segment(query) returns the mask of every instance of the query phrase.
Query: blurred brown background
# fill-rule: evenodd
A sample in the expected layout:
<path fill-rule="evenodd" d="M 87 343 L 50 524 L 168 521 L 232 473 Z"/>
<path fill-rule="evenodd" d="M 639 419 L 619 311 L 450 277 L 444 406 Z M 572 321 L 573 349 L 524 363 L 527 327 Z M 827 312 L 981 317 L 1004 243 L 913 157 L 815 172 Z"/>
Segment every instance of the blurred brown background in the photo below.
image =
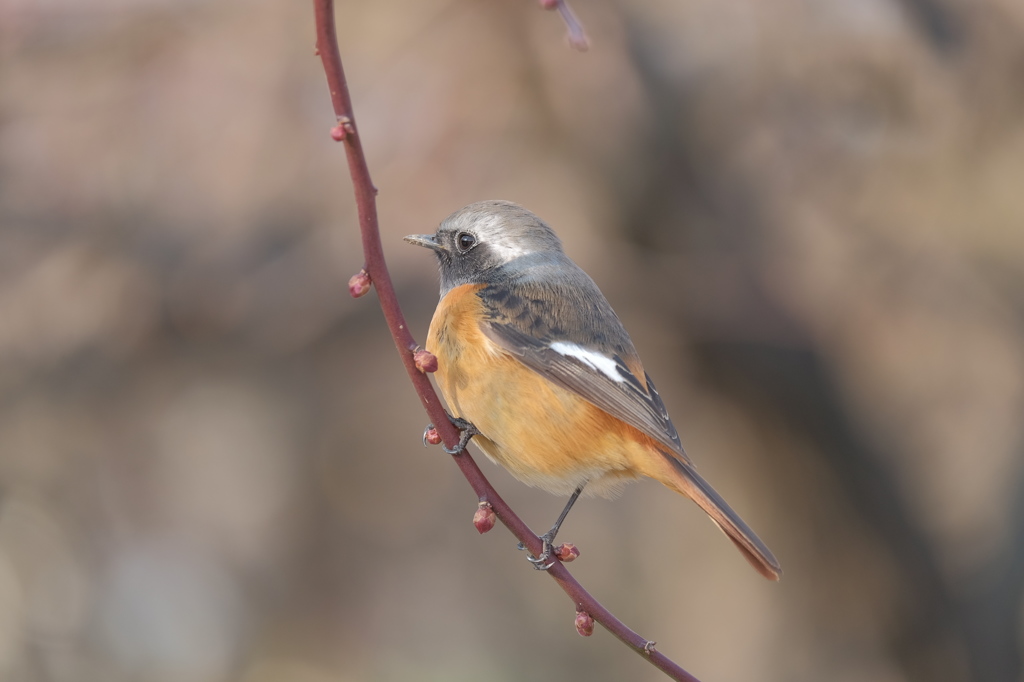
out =
<path fill-rule="evenodd" d="M 421 340 L 437 297 L 430 255 L 401 243 L 402 234 L 431 231 L 452 210 L 484 197 L 518 200 L 550 221 L 621 313 L 696 463 L 777 552 L 787 572 L 780 585 L 761 580 L 693 505 L 649 481 L 631 486 L 618 501 L 583 500 L 562 532 L 584 552 L 572 570 L 609 607 L 704 681 L 1021 681 L 1024 555 L 1024 4 L 1017 0 L 577 0 L 594 47 L 584 55 L 567 50 L 561 21 L 529 0 L 398 0 L 339 4 L 339 37 L 379 198 L 384 242 L 409 320 Z M 373 296 L 353 302 L 344 285 L 361 264 L 344 151 L 327 136 L 333 120 L 307 2 L 256 0 L 0 0 L 0 681 L 323 682 L 338 680 L 658 680 L 662 676 L 600 630 L 587 640 L 574 633 L 572 605 L 548 578 L 532 571 L 503 528 L 479 537 L 470 523 L 476 499 L 445 454 L 419 445 L 425 417 L 404 376 Z M 485 461 L 482 467 L 533 528 L 546 529 L 565 501 L 524 487 Z"/>

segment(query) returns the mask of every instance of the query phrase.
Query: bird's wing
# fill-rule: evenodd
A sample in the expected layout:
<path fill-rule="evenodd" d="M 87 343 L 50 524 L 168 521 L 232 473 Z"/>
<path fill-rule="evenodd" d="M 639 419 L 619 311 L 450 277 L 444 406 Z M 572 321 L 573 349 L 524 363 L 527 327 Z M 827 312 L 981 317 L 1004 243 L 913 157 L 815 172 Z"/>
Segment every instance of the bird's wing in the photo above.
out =
<path fill-rule="evenodd" d="M 561 291 L 527 285 L 486 288 L 478 292 L 487 313 L 481 329 L 487 337 L 532 370 L 663 444 L 684 461 L 690 462 L 682 448 L 678 434 L 650 377 L 644 372 L 627 333 L 597 287 L 587 278 Z M 579 297 L 580 287 L 591 288 L 587 296 Z M 637 368 L 642 377 L 637 376 L 631 366 Z"/>

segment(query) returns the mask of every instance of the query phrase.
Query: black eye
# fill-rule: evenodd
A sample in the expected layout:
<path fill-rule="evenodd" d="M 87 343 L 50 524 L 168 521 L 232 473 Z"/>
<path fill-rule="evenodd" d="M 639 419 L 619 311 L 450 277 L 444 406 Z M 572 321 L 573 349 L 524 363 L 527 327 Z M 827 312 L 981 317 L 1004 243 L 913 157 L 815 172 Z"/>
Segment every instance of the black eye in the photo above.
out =
<path fill-rule="evenodd" d="M 476 242 L 476 238 L 472 234 L 466 233 L 460 233 L 455 240 L 460 251 L 465 252 L 472 248 Z"/>

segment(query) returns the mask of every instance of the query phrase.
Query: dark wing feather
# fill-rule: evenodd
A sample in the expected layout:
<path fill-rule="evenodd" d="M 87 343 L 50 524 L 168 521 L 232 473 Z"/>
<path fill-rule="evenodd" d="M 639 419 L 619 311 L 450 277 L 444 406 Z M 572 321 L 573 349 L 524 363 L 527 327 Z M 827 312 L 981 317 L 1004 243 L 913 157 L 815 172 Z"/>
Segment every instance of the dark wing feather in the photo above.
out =
<path fill-rule="evenodd" d="M 486 288 L 478 293 L 488 312 L 488 319 L 482 322 L 482 331 L 496 344 L 516 357 L 532 370 L 665 445 L 684 460 L 690 462 L 682 448 L 678 434 L 650 377 L 645 373 L 642 381 L 629 368 L 622 357 L 635 358 L 636 354 L 628 335 L 601 293 L 589 278 L 577 269 L 583 279 L 567 282 L 562 291 L 523 283 Z M 580 359 L 557 352 L 549 346 L 558 340 L 572 343 L 612 359 L 623 381 L 616 381 Z M 554 329 L 549 321 L 559 320 Z M 589 294 L 580 298 L 581 289 Z"/>

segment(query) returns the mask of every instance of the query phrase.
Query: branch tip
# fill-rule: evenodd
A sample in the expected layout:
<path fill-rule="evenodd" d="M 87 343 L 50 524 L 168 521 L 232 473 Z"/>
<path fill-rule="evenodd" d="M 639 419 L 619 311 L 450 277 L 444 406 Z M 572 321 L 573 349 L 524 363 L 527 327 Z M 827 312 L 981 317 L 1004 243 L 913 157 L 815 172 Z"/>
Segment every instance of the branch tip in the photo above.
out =
<path fill-rule="evenodd" d="M 584 637 L 588 637 L 593 634 L 595 621 L 585 610 L 581 609 L 577 611 L 575 621 L 575 626 L 579 634 Z"/>
<path fill-rule="evenodd" d="M 364 296 L 371 288 L 372 280 L 364 268 L 355 275 L 350 278 L 348 285 L 350 295 L 354 298 L 358 298 Z"/>
<path fill-rule="evenodd" d="M 481 534 L 488 532 L 493 528 L 496 522 L 496 515 L 490 503 L 486 501 L 480 501 L 477 509 L 473 517 L 473 523 L 477 531 Z"/>
<path fill-rule="evenodd" d="M 571 48 L 581 52 L 586 52 L 589 48 L 589 41 L 585 34 L 581 32 L 577 33 L 570 31 L 567 37 L 569 44 Z"/>
<path fill-rule="evenodd" d="M 557 10 L 566 26 L 567 32 L 567 39 L 570 47 L 579 51 L 586 51 L 589 47 L 589 41 L 582 25 L 568 4 L 567 0 L 539 0 L 540 7 L 545 10 Z"/>

